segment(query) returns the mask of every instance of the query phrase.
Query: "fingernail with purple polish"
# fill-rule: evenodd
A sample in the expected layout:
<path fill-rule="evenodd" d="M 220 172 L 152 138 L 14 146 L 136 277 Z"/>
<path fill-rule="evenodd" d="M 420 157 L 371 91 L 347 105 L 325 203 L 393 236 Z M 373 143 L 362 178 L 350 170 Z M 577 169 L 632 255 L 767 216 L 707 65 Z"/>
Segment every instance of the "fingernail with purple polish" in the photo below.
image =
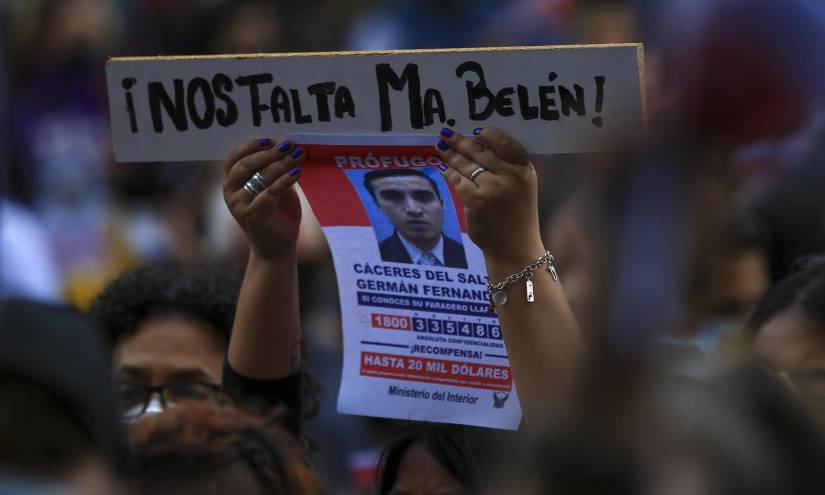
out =
<path fill-rule="evenodd" d="M 278 144 L 277 149 L 282 152 L 284 152 L 290 149 L 292 144 L 288 141 L 282 141 L 282 142 Z"/>
<path fill-rule="evenodd" d="M 449 150 L 449 145 L 445 142 L 440 140 L 437 144 L 436 146 L 442 151 L 446 151 Z"/>
<path fill-rule="evenodd" d="M 300 174 L 301 172 L 301 168 L 299 167 L 295 167 L 289 171 L 288 174 L 289 176 L 294 177 Z"/>
<path fill-rule="evenodd" d="M 454 131 L 446 127 L 441 129 L 440 134 L 446 138 L 450 138 L 454 135 Z"/>
<path fill-rule="evenodd" d="M 445 172 L 447 169 L 448 168 L 446 164 L 442 162 L 442 163 L 439 164 L 438 167 L 442 172 Z"/>
<path fill-rule="evenodd" d="M 474 135 L 478 135 L 482 132 L 483 128 L 479 128 L 481 127 L 474 129 L 473 133 Z"/>
<path fill-rule="evenodd" d="M 266 147 L 271 146 L 273 142 L 272 139 L 268 138 L 262 138 L 257 140 L 257 142 L 258 146 L 262 147 Z"/>
<path fill-rule="evenodd" d="M 289 155 L 293 158 L 297 158 L 301 156 L 304 150 L 303 149 L 303 148 L 299 146 Z"/>

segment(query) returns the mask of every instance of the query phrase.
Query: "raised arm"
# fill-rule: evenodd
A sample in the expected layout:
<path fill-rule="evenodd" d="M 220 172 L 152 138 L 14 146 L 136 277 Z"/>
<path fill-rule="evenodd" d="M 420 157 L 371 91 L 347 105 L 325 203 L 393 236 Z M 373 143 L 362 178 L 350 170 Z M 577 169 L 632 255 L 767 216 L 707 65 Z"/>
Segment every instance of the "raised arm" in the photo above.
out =
<path fill-rule="evenodd" d="M 437 149 L 447 166 L 442 170 L 464 205 L 469 236 L 483 251 L 490 281 L 496 283 L 520 272 L 544 254 L 546 249 L 541 239 L 538 215 L 537 182 L 535 170 L 521 144 L 496 128 L 477 129 L 473 139 L 447 129 L 442 131 Z M 535 270 L 532 281 L 535 302 L 527 302 L 526 280 L 520 280 L 505 287 L 507 302 L 495 306 L 508 352 L 523 411 L 528 424 L 541 425 L 552 415 L 564 414 L 569 406 L 585 355 L 585 344 L 560 283 L 545 265 Z M 479 167 L 487 169 L 478 174 Z"/>
<path fill-rule="evenodd" d="M 299 371 L 301 366 L 301 339 L 299 311 L 296 248 L 301 212 L 299 197 L 292 187 L 300 175 L 300 165 L 304 157 L 303 149 L 287 141 L 276 144 L 269 138 L 244 143 L 231 153 L 225 163 L 224 198 L 232 214 L 245 233 L 250 243 L 250 255 L 238 301 L 228 354 L 229 364 L 234 371 L 245 377 L 261 380 L 269 380 L 286 377 Z M 256 172 L 262 175 L 261 183 L 252 178 Z"/>

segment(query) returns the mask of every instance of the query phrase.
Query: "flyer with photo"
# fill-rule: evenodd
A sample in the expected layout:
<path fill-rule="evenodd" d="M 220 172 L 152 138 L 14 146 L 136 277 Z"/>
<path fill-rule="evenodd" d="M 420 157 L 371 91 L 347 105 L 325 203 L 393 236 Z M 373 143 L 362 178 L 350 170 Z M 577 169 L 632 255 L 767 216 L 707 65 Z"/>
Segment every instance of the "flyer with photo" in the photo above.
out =
<path fill-rule="evenodd" d="M 300 185 L 321 224 L 333 254 L 340 294 L 344 340 L 344 368 L 338 403 L 339 412 L 382 417 L 445 422 L 516 430 L 521 420 L 521 412 L 500 327 L 494 313 L 488 313 L 487 277 L 482 254 L 466 235 L 462 207 L 436 166 L 442 162 L 431 146 L 309 145 Z"/>

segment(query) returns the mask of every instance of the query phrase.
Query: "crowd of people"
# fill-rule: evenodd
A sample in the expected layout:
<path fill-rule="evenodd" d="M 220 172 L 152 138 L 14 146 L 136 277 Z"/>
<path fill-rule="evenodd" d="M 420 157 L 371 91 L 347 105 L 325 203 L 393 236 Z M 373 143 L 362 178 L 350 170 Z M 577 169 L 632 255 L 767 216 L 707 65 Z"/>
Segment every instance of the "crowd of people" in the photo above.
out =
<path fill-rule="evenodd" d="M 825 486 L 825 68 L 815 56 L 825 43 L 825 8 L 814 0 L 514 0 L 509 2 L 441 0 L 279 2 L 272 0 L 31 0 L 0 4 L 0 119 L 0 167 L 4 177 L 0 215 L 0 493 L 175 494 L 179 493 L 580 494 L 818 494 Z M 334 399 L 341 377 L 341 324 L 331 259 L 319 227 L 299 190 L 306 149 L 278 136 L 251 136 L 220 163 L 117 164 L 110 153 L 103 71 L 106 56 L 412 48 L 645 41 L 648 132 L 633 142 L 611 143 L 611 151 L 592 155 L 529 156 L 517 137 L 492 127 L 435 131 L 432 137 L 441 172 L 463 206 L 468 236 L 482 251 L 490 280 L 503 280 L 539 259 L 555 268 L 533 272 L 534 302 L 525 301 L 523 280 L 501 288 L 508 297 L 494 300 L 524 416 L 520 431 L 338 415 Z M 391 177 L 374 175 L 363 179 L 379 209 L 393 214 L 380 189 Z M 258 172 L 266 191 L 245 187 Z M 387 246 L 381 256 L 390 263 L 399 261 Z M 427 175 L 411 177 L 428 189 Z"/>

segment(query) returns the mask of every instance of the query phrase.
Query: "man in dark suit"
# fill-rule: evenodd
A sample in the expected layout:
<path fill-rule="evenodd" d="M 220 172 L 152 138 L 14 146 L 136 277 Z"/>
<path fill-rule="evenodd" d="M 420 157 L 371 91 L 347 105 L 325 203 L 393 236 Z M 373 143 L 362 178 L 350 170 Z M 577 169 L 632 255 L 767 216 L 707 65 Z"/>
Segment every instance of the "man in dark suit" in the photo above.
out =
<path fill-rule="evenodd" d="M 369 172 L 364 177 L 364 185 L 380 209 L 395 227 L 393 234 L 379 243 L 381 257 L 383 261 L 461 268 L 467 268 L 463 244 L 443 234 L 443 201 L 434 180 L 417 169 L 388 169 Z"/>

